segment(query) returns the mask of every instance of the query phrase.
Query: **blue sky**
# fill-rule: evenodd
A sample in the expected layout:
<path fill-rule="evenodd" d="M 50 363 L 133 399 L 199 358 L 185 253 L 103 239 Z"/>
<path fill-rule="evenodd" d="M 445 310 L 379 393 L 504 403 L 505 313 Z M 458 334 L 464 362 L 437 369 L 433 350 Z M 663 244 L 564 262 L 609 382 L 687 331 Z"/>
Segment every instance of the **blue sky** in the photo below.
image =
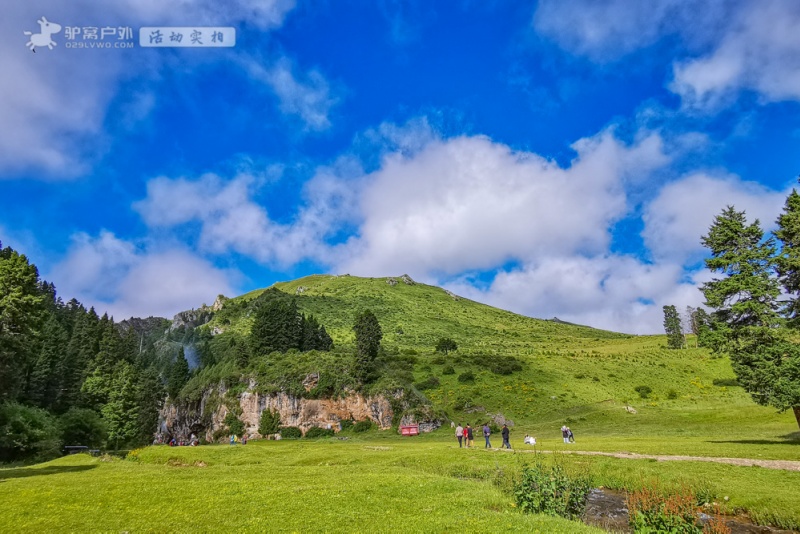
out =
<path fill-rule="evenodd" d="M 75 297 L 121 319 L 133 315 L 170 315 L 214 300 L 312 273 L 394 276 L 404 273 L 476 300 L 535 317 L 553 317 L 631 333 L 660 333 L 663 305 L 696 306 L 703 302 L 697 287 L 711 276 L 702 267 L 701 237 L 722 207 L 731 203 L 770 229 L 798 175 L 800 120 L 800 4 L 792 0 L 710 3 L 696 0 L 491 2 L 236 0 L 225 4 L 204 0 L 163 3 L 153 0 L 77 0 L 73 2 L 35 1 L 9 7 L 0 23 L 0 123 L 0 240 L 26 253 L 65 298 Z M 237 44 L 231 47 L 152 48 L 139 46 L 140 27 L 235 27 Z M 37 22 L 43 17 L 62 28 L 48 38 Z M 104 39 L 91 40 L 91 28 L 108 28 Z"/>

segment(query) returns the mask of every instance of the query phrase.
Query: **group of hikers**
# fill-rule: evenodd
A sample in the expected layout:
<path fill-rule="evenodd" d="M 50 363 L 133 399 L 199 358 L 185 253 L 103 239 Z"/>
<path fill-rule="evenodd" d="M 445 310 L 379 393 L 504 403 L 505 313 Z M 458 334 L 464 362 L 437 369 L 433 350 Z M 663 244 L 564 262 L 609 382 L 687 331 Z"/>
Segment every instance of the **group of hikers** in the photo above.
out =
<path fill-rule="evenodd" d="M 474 430 L 470 424 L 468 424 L 463 428 L 460 423 L 456 426 L 455 435 L 458 441 L 460 447 L 465 447 L 469 448 L 474 446 Z M 483 435 L 485 440 L 485 448 L 492 448 L 490 441 L 491 431 L 488 421 L 482 428 Z M 504 424 L 501 431 L 501 435 L 503 439 L 503 447 L 510 449 L 511 447 L 509 440 L 510 432 L 506 424 Z"/>
<path fill-rule="evenodd" d="M 474 437 L 475 431 L 469 423 L 463 428 L 460 422 L 455 428 L 455 435 L 460 447 L 465 447 L 467 448 L 474 447 Z M 509 437 L 510 431 L 506 423 L 502 425 L 501 434 L 503 442 L 502 447 L 504 448 L 511 449 Z M 574 435 L 570 428 L 566 426 L 562 426 L 561 430 L 564 443 L 574 443 Z M 491 429 L 487 421 L 481 429 L 485 440 L 485 448 L 492 448 L 490 441 Z M 536 438 L 526 434 L 523 442 L 527 445 L 536 445 Z"/>

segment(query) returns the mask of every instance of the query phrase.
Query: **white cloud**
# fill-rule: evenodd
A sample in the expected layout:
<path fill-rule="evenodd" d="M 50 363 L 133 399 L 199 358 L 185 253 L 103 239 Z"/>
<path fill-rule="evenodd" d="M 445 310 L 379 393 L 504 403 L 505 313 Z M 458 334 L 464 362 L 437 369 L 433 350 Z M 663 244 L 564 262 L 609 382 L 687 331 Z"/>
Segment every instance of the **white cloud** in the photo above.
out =
<path fill-rule="evenodd" d="M 579 156 L 565 169 L 535 154 L 515 151 L 481 136 L 430 141 L 424 148 L 407 155 L 402 152 L 386 155 L 380 169 L 366 177 L 360 210 L 363 220 L 359 236 L 338 252 L 342 255 L 336 263 L 340 271 L 372 275 L 398 272 L 455 274 L 468 270 L 493 268 L 511 259 L 527 260 L 542 255 L 581 253 L 595 254 L 607 249 L 610 240 L 609 226 L 627 212 L 624 181 L 664 164 L 667 159 L 655 134 L 647 135 L 631 146 L 624 145 L 608 130 L 593 137 L 578 141 L 574 146 Z"/>
<path fill-rule="evenodd" d="M 685 104 L 693 107 L 714 108 L 724 103 L 741 90 L 756 91 L 764 101 L 800 100 L 800 40 L 797 29 L 800 25 L 800 3 L 793 0 L 766 0 L 758 2 L 745 2 L 742 8 L 735 12 L 725 34 L 708 54 L 676 63 L 674 67 L 674 82 L 670 88 L 683 98 Z"/>
<path fill-rule="evenodd" d="M 154 315 L 170 317 L 179 311 L 197 307 L 203 302 L 210 303 L 220 293 L 230 295 L 235 293 L 230 282 L 237 274 L 218 269 L 205 260 L 182 248 L 167 249 L 149 252 L 139 249 L 132 243 L 120 239 L 104 230 L 96 239 L 86 234 L 76 234 L 65 258 L 52 269 L 47 278 L 55 284 L 62 298 L 76 298 L 88 306 L 94 306 L 99 313 L 107 312 L 118 320 L 132 316 L 145 316 Z"/>
<path fill-rule="evenodd" d="M 354 193 L 347 182 L 340 179 L 336 169 L 321 168 L 313 179 L 304 186 L 305 204 L 299 208 L 291 222 L 279 223 L 271 219 L 266 209 L 253 199 L 260 188 L 251 175 L 243 174 L 231 180 L 225 180 L 209 173 L 196 180 L 161 177 L 148 181 L 146 198 L 134 204 L 134 209 L 138 211 L 148 226 L 169 228 L 192 222 L 200 222 L 199 244 L 202 250 L 217 254 L 233 251 L 249 256 L 261 262 L 286 267 L 304 259 L 324 260 L 330 252 L 322 240 L 334 233 L 353 216 Z"/>
<path fill-rule="evenodd" d="M 264 66 L 263 62 L 252 59 L 243 60 L 244 65 L 251 77 L 268 85 L 278 98 L 282 112 L 288 115 L 295 115 L 301 118 L 308 129 L 318 131 L 327 129 L 330 125 L 329 114 L 337 100 L 332 96 L 328 82 L 321 73 L 313 69 L 305 73 L 304 79 L 299 79 L 294 73 L 294 69 L 290 61 L 286 58 L 282 58 L 271 66 Z"/>
<path fill-rule="evenodd" d="M 644 2 L 621 0 L 598 2 L 591 0 L 545 0 L 538 5 L 533 25 L 538 32 L 551 38 L 567 50 L 601 61 L 614 60 L 637 49 L 653 44 L 664 36 L 678 35 L 685 49 L 680 51 L 685 57 L 673 63 L 673 79 L 669 89 L 681 96 L 685 106 L 696 109 L 713 110 L 732 101 L 742 91 L 754 91 L 766 102 L 800 99 L 800 40 L 796 29 L 800 26 L 800 4 L 794 0 L 765 0 L 757 2 L 710 2 L 699 0 L 655 0 Z"/>
<path fill-rule="evenodd" d="M 111 2 L 96 0 L 77 0 L 70 2 L 11 2 L 3 6 L 3 15 L 0 19 L 0 62 L 3 66 L 3 75 L 0 79 L 0 115 L 3 119 L 3 127 L 0 131 L 0 178 L 32 170 L 51 177 L 68 178 L 80 175 L 103 148 L 103 125 L 109 104 L 126 80 L 136 79 L 139 84 L 157 79 L 161 66 L 152 54 L 122 50 L 65 50 L 64 30 L 54 36 L 57 46 L 52 50 L 41 50 L 34 54 L 25 47 L 26 39 L 22 31 L 40 31 L 37 22 L 43 15 L 53 22 L 81 26 L 97 21 L 114 26 L 129 26 L 135 29 L 146 24 L 186 24 L 190 21 L 216 25 L 246 23 L 266 30 L 278 27 L 294 4 L 294 0 L 239 0 L 222 4 L 208 0 L 184 0 L 173 2 L 127 0 Z M 124 121 L 138 120 L 153 107 L 146 92 L 138 92 L 128 106 Z M 311 76 L 315 87 L 324 83 Z"/>
<path fill-rule="evenodd" d="M 686 261 L 699 259 L 704 250 L 700 242 L 701 236 L 706 234 L 714 219 L 726 206 L 732 205 L 738 210 L 745 210 L 749 221 L 759 219 L 764 230 L 774 229 L 774 223 L 781 211 L 788 191 L 778 192 L 756 183 L 743 181 L 734 176 L 714 177 L 699 172 L 665 185 L 654 199 L 645 206 L 643 216 L 645 227 L 642 235 L 648 248 L 657 260 L 666 260 L 681 264 Z"/>
<path fill-rule="evenodd" d="M 680 33 L 687 39 L 694 41 L 715 34 L 716 21 L 723 19 L 724 6 L 701 0 L 652 0 L 645 2 L 625 0 L 612 0 L 601 2 L 590 0 L 544 0 L 539 2 L 533 20 L 534 27 L 538 32 L 551 38 L 568 50 L 600 61 L 613 60 L 638 48 L 652 44 L 665 34 Z"/>
<path fill-rule="evenodd" d="M 681 311 L 688 305 L 696 306 L 702 304 L 702 296 L 698 289 L 699 280 L 683 281 L 683 270 L 680 265 L 671 263 L 647 264 L 635 258 L 615 255 L 600 255 L 591 257 L 569 256 L 551 257 L 529 263 L 516 270 L 498 272 L 490 287 L 482 291 L 465 281 L 458 281 L 446 287 L 463 296 L 534 317 L 548 318 L 557 317 L 562 320 L 611 330 L 637 334 L 660 333 L 663 329 L 663 305 L 676 305 Z"/>

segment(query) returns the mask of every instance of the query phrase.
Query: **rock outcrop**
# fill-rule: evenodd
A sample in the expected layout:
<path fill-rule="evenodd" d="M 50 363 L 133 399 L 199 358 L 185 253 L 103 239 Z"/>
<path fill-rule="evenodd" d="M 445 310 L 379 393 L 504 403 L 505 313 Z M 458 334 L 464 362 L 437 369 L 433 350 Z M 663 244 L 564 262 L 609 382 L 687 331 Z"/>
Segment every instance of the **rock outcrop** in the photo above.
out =
<path fill-rule="evenodd" d="M 298 427 L 304 432 L 313 427 L 321 427 L 338 431 L 340 420 L 370 420 L 381 429 L 388 429 L 392 426 L 393 411 L 389 400 L 382 396 L 366 397 L 354 392 L 342 398 L 320 399 L 309 399 L 297 397 L 283 392 L 264 394 L 253 391 L 256 383 L 251 383 L 247 391 L 232 397 L 223 385 L 206 390 L 199 402 L 191 405 L 167 403 L 160 413 L 158 432 L 165 436 L 172 436 L 178 439 L 187 439 L 192 433 L 213 442 L 215 432 L 226 430 L 224 420 L 230 410 L 241 412 L 238 416 L 245 426 L 245 432 L 252 437 L 261 437 L 258 431 L 261 414 L 265 409 L 280 413 L 281 425 Z M 428 431 L 438 427 L 438 423 L 431 423 Z M 310 384 L 314 377 L 309 377 Z"/>

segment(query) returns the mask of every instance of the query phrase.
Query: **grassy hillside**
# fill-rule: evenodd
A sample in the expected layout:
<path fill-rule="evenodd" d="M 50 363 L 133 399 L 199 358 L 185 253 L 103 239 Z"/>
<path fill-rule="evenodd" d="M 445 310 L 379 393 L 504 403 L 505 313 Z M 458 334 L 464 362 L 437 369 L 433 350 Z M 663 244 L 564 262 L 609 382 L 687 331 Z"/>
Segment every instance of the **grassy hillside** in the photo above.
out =
<path fill-rule="evenodd" d="M 712 357 L 706 349 L 667 350 L 665 336 L 630 336 L 587 327 L 525 317 L 448 294 L 441 288 L 420 284 L 408 285 L 398 277 L 392 286 L 387 279 L 320 275 L 277 284 L 273 287 L 295 297 L 301 310 L 316 316 L 326 326 L 338 347 L 349 351 L 354 340 L 351 328 L 358 311 L 369 307 L 380 320 L 389 357 L 410 359 L 413 364 L 413 381 L 419 385 L 431 379 L 434 385 L 420 392 L 442 413 L 457 421 L 478 424 L 499 413 L 515 422 L 517 432 L 526 432 L 542 437 L 558 437 L 558 428 L 566 422 L 581 437 L 602 436 L 610 440 L 609 448 L 669 453 L 680 442 L 686 453 L 701 454 L 710 447 L 697 436 L 719 437 L 711 448 L 742 456 L 736 440 L 764 440 L 775 445 L 751 455 L 788 459 L 797 455 L 796 425 L 792 415 L 757 406 L 737 385 L 728 359 Z M 246 304 L 262 294 L 262 289 L 231 300 L 209 325 L 246 335 L 250 326 Z M 460 348 L 446 356 L 433 351 L 437 339 L 450 336 Z M 499 374 L 493 363 L 511 357 L 521 364 L 521 369 L 510 374 Z M 475 381 L 459 381 L 459 377 L 471 371 Z M 637 389 L 641 385 L 652 391 L 643 399 Z M 628 404 L 636 411 L 635 415 L 625 410 Z M 636 447 L 636 437 L 645 440 Z"/>

